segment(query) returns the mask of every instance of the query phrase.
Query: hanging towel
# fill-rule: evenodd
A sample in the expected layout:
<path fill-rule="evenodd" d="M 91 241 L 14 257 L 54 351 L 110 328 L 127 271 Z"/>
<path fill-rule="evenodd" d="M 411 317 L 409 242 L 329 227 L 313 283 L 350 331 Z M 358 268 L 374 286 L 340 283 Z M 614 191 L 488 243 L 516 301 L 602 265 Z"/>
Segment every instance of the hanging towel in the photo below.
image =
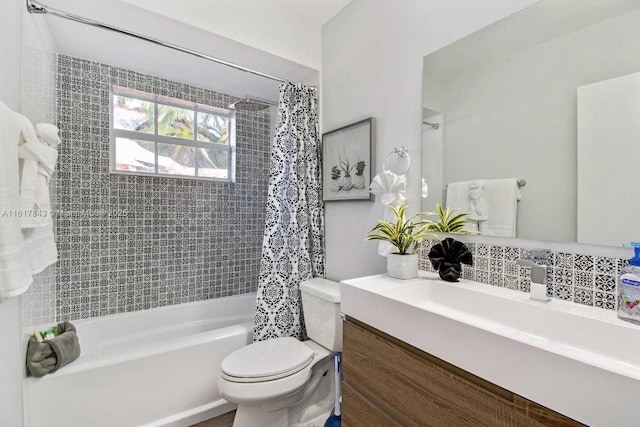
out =
<path fill-rule="evenodd" d="M 54 170 L 57 156 L 56 148 L 60 141 L 57 128 L 50 124 L 38 124 L 38 133 L 27 118 L 13 111 L 0 101 L 0 184 L 0 299 L 19 295 L 27 290 L 32 281 L 32 275 L 41 272 L 49 265 L 57 261 L 57 252 L 50 211 L 49 179 Z"/>
<path fill-rule="evenodd" d="M 22 124 L 21 139 L 18 151 L 19 162 L 21 167 L 20 208 L 26 215 L 22 216 L 21 226 L 29 263 L 32 274 L 38 273 L 57 261 L 57 251 L 50 209 L 50 193 L 49 188 L 50 178 L 55 169 L 58 153 L 56 148 L 60 142 L 58 135 L 58 128 L 54 125 L 43 123 L 38 124 L 35 129 L 26 117 L 20 116 Z"/>
<path fill-rule="evenodd" d="M 503 237 L 516 237 L 517 202 L 520 200 L 520 191 L 517 183 L 517 179 L 510 178 L 506 179 L 488 180 L 484 181 L 485 187 L 485 196 L 489 210 L 489 217 L 487 221 L 480 222 L 479 228 L 480 234 L 485 235 Z"/>
<path fill-rule="evenodd" d="M 53 147 L 57 147 L 60 141 L 57 135 L 57 126 L 46 124 L 37 124 L 45 135 L 36 137 L 35 131 L 29 120 L 25 116 L 20 116 L 22 123 L 22 139 L 18 149 L 18 156 L 20 160 L 20 207 L 24 212 L 33 214 L 24 215 L 21 222 L 22 228 L 51 227 L 53 223 L 49 214 L 50 208 L 49 180 L 54 170 L 58 154 L 56 148 L 52 148 L 47 141 L 51 141 Z"/>
<path fill-rule="evenodd" d="M 397 207 L 405 203 L 406 179 L 406 175 L 397 175 L 390 171 L 385 170 L 374 177 L 370 186 L 370 192 L 374 194 L 380 198 L 380 202 L 385 206 L 383 218 L 392 222 L 396 221 L 395 215 L 389 206 Z M 378 247 L 378 254 L 386 257 L 390 253 L 396 252 L 397 248 L 388 242 L 380 241 Z"/>
<path fill-rule="evenodd" d="M 20 219 L 18 214 L 20 207 L 19 184 L 18 147 L 21 135 L 22 122 L 18 115 L 0 101 L 0 299 L 19 295 L 27 290 L 32 281 L 32 275 L 26 254 L 25 245 L 21 230 Z"/>
<path fill-rule="evenodd" d="M 447 185 L 446 194 L 446 207 L 456 211 L 458 213 L 471 212 L 470 187 L 470 181 L 461 181 L 459 182 L 452 182 Z M 466 232 L 477 233 L 478 231 L 478 222 L 467 217 L 467 224 L 464 229 Z"/>
<path fill-rule="evenodd" d="M 20 217 L 21 224 L 27 224 L 33 221 L 30 215 L 25 217 L 24 213 L 28 213 L 33 211 L 36 205 L 35 196 L 37 184 L 38 168 L 38 162 L 36 158 L 30 159 L 24 159 L 24 146 L 28 144 L 33 145 L 39 144 L 36 132 L 30 121 L 25 117 L 17 113 L 15 116 L 20 128 L 20 135 L 18 145 L 19 168 L 20 184 L 20 203 L 19 208 L 23 214 Z"/>

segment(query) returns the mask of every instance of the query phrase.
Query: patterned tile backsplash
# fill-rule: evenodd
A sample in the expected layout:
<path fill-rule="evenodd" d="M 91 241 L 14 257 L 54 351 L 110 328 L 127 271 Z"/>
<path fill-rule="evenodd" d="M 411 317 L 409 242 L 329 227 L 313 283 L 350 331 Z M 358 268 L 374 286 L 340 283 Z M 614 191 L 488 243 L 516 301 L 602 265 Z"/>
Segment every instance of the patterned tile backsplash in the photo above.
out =
<path fill-rule="evenodd" d="M 52 191 L 57 201 L 53 214 L 60 259 L 50 275 L 55 283 L 55 321 L 93 317 L 256 291 L 267 192 L 270 143 L 269 112 L 238 112 L 236 138 L 237 158 L 235 183 L 109 174 L 109 85 L 116 85 L 224 108 L 237 99 L 228 95 L 128 70 L 59 54 L 57 61 L 57 112 L 62 142 Z M 43 310 L 31 301 L 25 304 L 27 310 Z"/>
<path fill-rule="evenodd" d="M 550 252 L 546 263 L 549 267 L 547 271 L 547 281 L 551 286 L 549 296 L 554 298 L 611 310 L 616 310 L 616 285 L 619 271 L 628 262 L 624 259 L 560 252 Z M 518 258 L 530 258 L 530 250 L 514 247 L 472 243 L 465 243 L 473 255 L 473 266 L 463 265 L 462 278 L 497 286 L 528 292 L 530 288 L 530 268 L 515 264 Z M 423 244 L 420 250 L 419 269 L 434 272 L 428 257 L 429 250 L 441 240 L 431 239 Z"/>

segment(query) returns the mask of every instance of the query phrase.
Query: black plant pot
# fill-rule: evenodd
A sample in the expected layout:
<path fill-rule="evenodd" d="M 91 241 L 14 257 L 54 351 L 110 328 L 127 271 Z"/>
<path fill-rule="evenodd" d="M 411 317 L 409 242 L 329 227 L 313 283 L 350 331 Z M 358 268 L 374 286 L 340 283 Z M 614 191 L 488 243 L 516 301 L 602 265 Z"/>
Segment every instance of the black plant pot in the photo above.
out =
<path fill-rule="evenodd" d="M 445 238 L 443 241 L 432 247 L 428 255 L 433 268 L 437 270 L 441 279 L 451 282 L 457 282 L 462 273 L 462 264 L 473 265 L 473 259 L 471 253 L 464 243 L 457 241 L 452 238 Z"/>

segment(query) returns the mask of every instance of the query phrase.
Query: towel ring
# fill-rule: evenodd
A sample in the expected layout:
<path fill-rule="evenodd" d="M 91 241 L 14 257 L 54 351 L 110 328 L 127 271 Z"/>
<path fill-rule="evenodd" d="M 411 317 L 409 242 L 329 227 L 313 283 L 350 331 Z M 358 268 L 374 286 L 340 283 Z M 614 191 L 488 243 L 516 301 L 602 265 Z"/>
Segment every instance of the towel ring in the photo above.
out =
<path fill-rule="evenodd" d="M 410 168 L 411 160 L 407 147 L 397 147 L 386 156 L 383 162 L 383 171 L 386 171 L 396 173 L 396 172 L 390 170 L 387 166 L 387 160 L 392 156 L 396 155 L 400 158 L 404 159 L 405 158 L 407 159 L 405 172 L 397 173 L 397 175 L 405 175 L 409 172 Z"/>

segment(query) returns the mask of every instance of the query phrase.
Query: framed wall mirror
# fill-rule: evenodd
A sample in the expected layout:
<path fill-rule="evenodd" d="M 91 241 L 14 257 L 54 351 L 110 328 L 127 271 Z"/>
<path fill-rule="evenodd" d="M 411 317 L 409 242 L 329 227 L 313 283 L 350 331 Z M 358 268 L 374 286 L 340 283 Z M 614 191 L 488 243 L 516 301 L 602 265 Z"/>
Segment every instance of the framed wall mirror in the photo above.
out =
<path fill-rule="evenodd" d="M 570 242 L 615 246 L 640 238 L 640 221 L 636 220 L 640 207 L 634 179 L 640 165 L 640 2 L 633 0 L 543 0 L 425 57 L 423 75 L 423 142 L 422 177 L 429 185 L 429 194 L 422 202 L 422 211 L 433 211 L 436 203 L 447 204 L 447 187 L 454 183 L 468 183 L 482 190 L 496 180 L 508 179 L 527 184 L 517 190 L 514 237 L 541 241 Z M 492 202 L 487 197 L 485 209 L 491 216 Z M 465 210 L 470 208 L 462 203 L 449 207 Z"/>

